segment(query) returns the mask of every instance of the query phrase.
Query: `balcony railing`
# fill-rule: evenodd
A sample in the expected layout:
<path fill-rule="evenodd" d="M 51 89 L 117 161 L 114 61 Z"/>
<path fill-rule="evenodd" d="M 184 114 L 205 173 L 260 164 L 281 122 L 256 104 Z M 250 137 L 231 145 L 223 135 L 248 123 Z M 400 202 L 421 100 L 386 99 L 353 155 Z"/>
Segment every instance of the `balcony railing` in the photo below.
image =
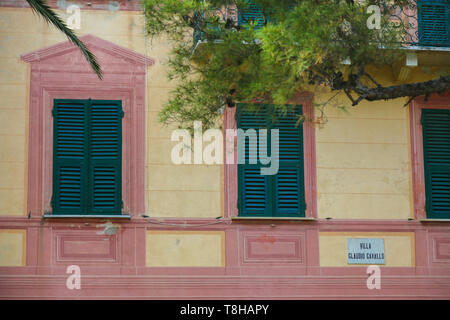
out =
<path fill-rule="evenodd" d="M 431 47 L 450 48 L 450 0 L 411 0 L 410 5 L 402 8 L 396 8 L 391 17 L 391 21 L 404 24 L 406 31 L 400 40 L 401 44 L 407 47 Z M 239 26 L 249 24 L 252 20 L 257 28 L 263 26 L 264 22 L 263 9 L 257 5 L 252 3 L 244 10 L 239 12 L 233 7 L 225 7 L 221 10 L 215 10 L 214 12 L 200 13 L 203 15 L 207 14 L 216 16 L 223 21 L 229 19 Z M 201 41 L 207 40 L 203 33 L 198 29 L 194 29 L 194 43 Z M 220 39 L 220 34 L 218 33 L 215 38 Z"/>
<path fill-rule="evenodd" d="M 402 8 L 398 8 L 392 16 L 391 20 L 401 23 L 405 23 L 406 28 L 406 32 L 403 37 L 402 43 L 409 46 L 434 47 L 450 47 L 450 0 L 412 0 L 409 6 Z"/>

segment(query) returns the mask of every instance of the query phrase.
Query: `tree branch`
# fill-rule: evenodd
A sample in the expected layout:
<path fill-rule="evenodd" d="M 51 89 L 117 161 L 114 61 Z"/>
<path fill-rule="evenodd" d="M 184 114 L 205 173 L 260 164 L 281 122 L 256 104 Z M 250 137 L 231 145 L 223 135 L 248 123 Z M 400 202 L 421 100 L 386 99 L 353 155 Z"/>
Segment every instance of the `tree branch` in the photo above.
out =
<path fill-rule="evenodd" d="M 450 89 L 450 76 L 443 76 L 438 79 L 422 82 L 398 85 L 384 87 L 370 88 L 359 83 L 358 85 L 351 89 L 355 92 L 364 97 L 365 100 L 371 101 L 393 99 L 408 96 L 414 96 L 429 95 L 433 93 L 442 93 Z"/>

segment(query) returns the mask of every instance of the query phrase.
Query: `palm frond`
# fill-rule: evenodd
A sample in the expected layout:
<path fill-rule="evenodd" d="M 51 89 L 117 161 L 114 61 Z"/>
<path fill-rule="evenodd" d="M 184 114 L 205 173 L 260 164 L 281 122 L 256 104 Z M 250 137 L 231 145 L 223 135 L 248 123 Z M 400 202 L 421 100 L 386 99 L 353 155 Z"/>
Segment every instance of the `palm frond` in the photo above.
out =
<path fill-rule="evenodd" d="M 52 25 L 65 34 L 71 42 L 75 44 L 79 48 L 94 71 L 101 80 L 102 78 L 102 71 L 100 66 L 97 61 L 95 56 L 75 34 L 60 18 L 51 8 L 48 4 L 46 0 L 26 0 L 35 13 L 43 17 L 46 22 Z"/>

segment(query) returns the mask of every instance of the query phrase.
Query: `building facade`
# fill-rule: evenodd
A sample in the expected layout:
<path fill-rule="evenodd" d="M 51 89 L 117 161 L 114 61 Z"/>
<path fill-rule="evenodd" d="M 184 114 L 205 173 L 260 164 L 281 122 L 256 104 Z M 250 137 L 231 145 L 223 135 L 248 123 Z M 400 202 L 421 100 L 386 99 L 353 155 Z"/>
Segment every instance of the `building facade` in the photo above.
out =
<path fill-rule="evenodd" d="M 203 299 L 450 298 L 450 93 L 416 98 L 405 107 L 408 98 L 364 103 L 343 109 L 328 107 L 323 111 L 313 108 L 314 102 L 326 101 L 332 94 L 303 92 L 294 101 L 306 119 L 298 130 L 284 129 L 290 118 L 269 125 L 280 128 L 280 172 L 271 179 L 253 176 L 254 167 L 232 164 L 174 164 L 170 157 L 177 142 L 171 139 L 174 127 L 161 126 L 157 115 L 175 85 L 167 80 L 167 58 L 171 48 L 165 39 L 148 39 L 144 32 L 144 18 L 138 1 L 48 1 L 64 19 L 72 19 L 75 12 L 68 9 L 74 4 L 81 8 L 79 36 L 95 54 L 104 71 L 103 81 L 98 79 L 77 48 L 33 13 L 24 1 L 0 0 L 0 298 L 50 299 L 55 298 Z M 408 59 L 376 71 L 379 81 L 386 85 L 429 80 L 450 70 L 449 3 L 436 1 L 438 14 L 443 7 L 443 36 L 429 44 L 425 17 L 417 17 L 419 41 L 406 47 Z M 248 120 L 241 106 L 224 109 L 223 133 L 228 129 L 265 127 L 267 115 Z M 382 242 L 383 246 L 365 253 L 382 254 L 382 261 L 354 263 L 350 243 L 367 239 L 369 246 Z M 382 288 L 371 288 L 368 284 L 370 264 L 378 266 Z M 79 289 L 69 287 L 70 266 L 77 266 L 81 276 Z"/>

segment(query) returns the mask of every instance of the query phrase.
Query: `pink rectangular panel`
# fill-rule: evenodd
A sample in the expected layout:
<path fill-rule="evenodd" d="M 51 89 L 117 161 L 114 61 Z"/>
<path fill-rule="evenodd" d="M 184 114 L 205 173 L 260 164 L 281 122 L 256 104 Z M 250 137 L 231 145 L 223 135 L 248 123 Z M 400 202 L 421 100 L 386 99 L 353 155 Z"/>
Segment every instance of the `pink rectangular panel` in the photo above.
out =
<path fill-rule="evenodd" d="M 432 235 L 432 254 L 433 252 L 432 261 L 434 263 L 450 263 L 450 234 L 445 237 L 438 236 L 434 237 Z"/>
<path fill-rule="evenodd" d="M 304 233 L 289 234 L 283 233 L 282 234 L 250 232 L 246 232 L 242 234 L 243 248 L 242 264 L 253 263 L 276 263 L 277 265 L 290 264 L 304 264 L 305 237 Z"/>
<path fill-rule="evenodd" d="M 103 262 L 112 263 L 117 262 L 118 258 L 117 245 L 117 235 L 110 235 L 112 236 L 97 234 L 93 231 L 81 230 L 77 232 L 73 232 L 57 233 L 55 237 L 55 248 L 56 246 L 55 262 L 66 262 L 70 261 L 75 263 L 78 262 Z"/>

